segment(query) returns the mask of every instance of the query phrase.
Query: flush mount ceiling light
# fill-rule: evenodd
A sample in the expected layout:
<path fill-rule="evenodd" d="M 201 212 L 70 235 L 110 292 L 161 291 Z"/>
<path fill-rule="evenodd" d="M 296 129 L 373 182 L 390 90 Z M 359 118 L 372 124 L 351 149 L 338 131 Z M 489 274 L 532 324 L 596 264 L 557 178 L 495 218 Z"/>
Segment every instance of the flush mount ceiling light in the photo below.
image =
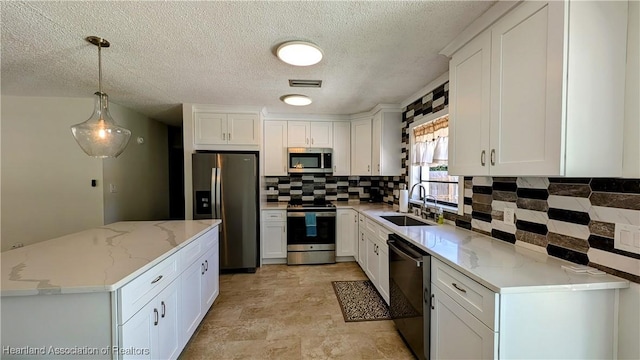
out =
<path fill-rule="evenodd" d="M 280 99 L 287 104 L 295 106 L 305 106 L 311 104 L 312 102 L 311 98 L 308 97 L 304 95 L 296 94 L 289 94 L 291 95 L 286 95 L 281 97 Z"/>
<path fill-rule="evenodd" d="M 108 95 L 102 91 L 101 48 L 109 47 L 110 43 L 105 39 L 94 36 L 89 36 L 84 40 L 98 47 L 99 83 L 99 91 L 95 93 L 95 103 L 93 113 L 89 119 L 81 123 L 72 126 L 71 129 L 73 135 L 78 144 L 87 155 L 98 158 L 116 157 L 122 153 L 127 145 L 132 132 L 125 128 L 118 126 L 110 115 L 108 108 Z"/>
<path fill-rule="evenodd" d="M 276 54 L 279 59 L 286 63 L 297 66 L 308 66 L 316 64 L 321 61 L 323 54 L 321 49 L 314 44 L 308 42 L 298 41 L 292 41 L 281 44 L 277 49 Z"/>

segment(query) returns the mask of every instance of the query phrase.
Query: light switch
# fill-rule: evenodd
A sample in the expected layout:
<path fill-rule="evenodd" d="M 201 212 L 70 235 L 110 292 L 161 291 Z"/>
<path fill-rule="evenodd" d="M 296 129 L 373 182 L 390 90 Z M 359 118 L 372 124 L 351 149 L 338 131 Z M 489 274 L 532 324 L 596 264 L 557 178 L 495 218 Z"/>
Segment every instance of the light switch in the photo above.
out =
<path fill-rule="evenodd" d="M 614 240 L 614 248 L 617 249 L 634 253 L 640 254 L 640 226 L 631 225 L 627 224 L 621 224 L 615 223 Z"/>
<path fill-rule="evenodd" d="M 117 192 L 117 188 L 116 184 L 109 184 L 110 193 L 115 193 Z"/>

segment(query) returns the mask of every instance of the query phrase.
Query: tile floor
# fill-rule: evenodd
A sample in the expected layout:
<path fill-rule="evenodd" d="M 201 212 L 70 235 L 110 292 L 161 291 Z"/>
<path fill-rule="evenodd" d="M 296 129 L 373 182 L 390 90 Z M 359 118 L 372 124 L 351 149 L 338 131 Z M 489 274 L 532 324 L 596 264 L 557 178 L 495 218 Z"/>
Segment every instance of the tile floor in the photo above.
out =
<path fill-rule="evenodd" d="M 201 359 L 415 359 L 397 333 L 392 321 L 374 321 L 345 323 L 331 283 L 335 280 L 366 280 L 366 276 L 355 262 L 328 265 L 302 266 L 268 265 L 262 267 L 254 274 L 221 275 L 219 296 L 181 355 L 180 360 Z"/>

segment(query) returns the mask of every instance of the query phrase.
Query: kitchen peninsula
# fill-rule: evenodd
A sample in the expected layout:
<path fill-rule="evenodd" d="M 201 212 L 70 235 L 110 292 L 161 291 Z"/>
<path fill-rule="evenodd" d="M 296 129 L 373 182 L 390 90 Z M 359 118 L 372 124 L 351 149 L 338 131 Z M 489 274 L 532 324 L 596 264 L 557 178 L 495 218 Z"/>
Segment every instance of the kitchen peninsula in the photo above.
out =
<path fill-rule="evenodd" d="M 64 236 L 2 253 L 2 358 L 67 358 L 71 357 L 105 359 L 128 358 L 141 355 L 152 358 L 176 358 L 219 293 L 218 282 L 218 226 L 221 220 L 199 220 L 195 221 L 141 221 L 119 222 Z"/>

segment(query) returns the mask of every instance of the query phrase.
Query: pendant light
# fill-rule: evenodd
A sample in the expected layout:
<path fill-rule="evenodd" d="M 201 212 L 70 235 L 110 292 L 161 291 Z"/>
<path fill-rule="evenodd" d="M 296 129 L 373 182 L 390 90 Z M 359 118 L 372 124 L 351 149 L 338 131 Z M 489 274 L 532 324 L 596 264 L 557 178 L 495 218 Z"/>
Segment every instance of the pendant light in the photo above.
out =
<path fill-rule="evenodd" d="M 110 115 L 108 107 L 108 95 L 102 91 L 101 49 L 111 46 L 106 39 L 94 36 L 89 36 L 85 40 L 98 47 L 99 69 L 99 91 L 95 93 L 95 103 L 93 113 L 89 119 L 81 123 L 72 126 L 71 129 L 73 135 L 78 144 L 87 155 L 98 158 L 103 158 L 116 157 L 122 153 L 127 145 L 131 135 L 131 131 L 123 127 L 118 126 Z"/>

